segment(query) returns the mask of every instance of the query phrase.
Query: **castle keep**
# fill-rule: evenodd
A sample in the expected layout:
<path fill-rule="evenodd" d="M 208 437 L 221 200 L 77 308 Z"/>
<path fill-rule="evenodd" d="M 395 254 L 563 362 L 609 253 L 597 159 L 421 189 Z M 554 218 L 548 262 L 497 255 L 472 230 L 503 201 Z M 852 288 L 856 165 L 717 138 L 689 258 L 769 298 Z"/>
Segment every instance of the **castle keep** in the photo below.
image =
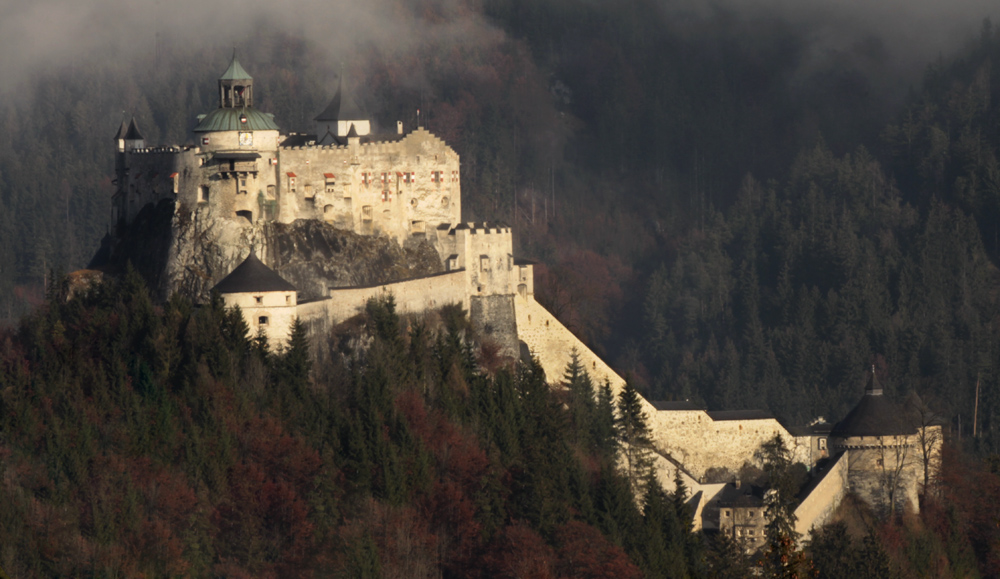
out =
<path fill-rule="evenodd" d="M 172 224 L 160 292 L 167 294 L 181 287 L 216 288 L 228 306 L 239 306 L 252 332 L 263 332 L 275 349 L 283 346 L 296 319 L 303 322 L 312 336 L 323 336 L 332 326 L 361 312 L 369 299 L 391 293 L 400 313 L 417 313 L 454 303 L 461 304 L 482 336 L 495 341 L 508 356 L 530 351 L 550 378 L 560 376 L 575 355 L 597 385 L 608 383 L 617 395 L 625 381 L 534 299 L 532 265 L 514 259 L 511 229 L 500 224 L 462 222 L 459 157 L 451 147 L 421 127 L 405 133 L 400 122 L 392 134 L 373 134 L 372 125 L 340 84 L 330 104 L 315 119 L 315 134 L 282 133 L 272 115 L 255 109 L 253 80 L 235 57 L 218 81 L 218 108 L 197 118 L 194 145 L 148 147 L 134 118 L 115 135 L 115 185 L 113 215 L 120 245 L 122 232 L 142 225 L 153 208 L 167 208 Z M 875 504 L 916 508 L 917 490 L 939 467 L 941 427 L 883 398 L 873 376 L 865 395 L 855 410 L 833 428 L 823 423 L 792 429 L 762 411 L 713 412 L 685 402 L 642 402 L 652 430 L 657 473 L 668 489 L 678 475 L 692 492 L 697 527 L 759 538 L 761 507 L 748 490 L 708 475 L 721 472 L 737 473 L 764 442 L 778 435 L 792 451 L 793 457 L 819 473 L 799 506 L 797 531 L 804 534 L 827 520 L 848 490 Z M 320 275 L 307 278 L 277 256 L 272 228 L 293 225 L 389 241 L 392 246 L 433 255 L 429 271 L 399 281 L 359 284 Z"/>
<path fill-rule="evenodd" d="M 166 199 L 221 219 L 238 219 L 250 225 L 262 220 L 289 223 L 299 219 L 322 220 L 356 233 L 387 235 L 401 242 L 414 235 L 424 235 L 436 242 L 440 225 L 461 222 L 458 155 L 442 141 L 421 128 L 404 135 L 401 129 L 390 135 L 370 135 L 370 120 L 361 118 L 355 107 L 342 107 L 345 98 L 340 87 L 329 107 L 316 118 L 319 126 L 327 131 L 319 136 L 298 134 L 282 135 L 272 116 L 253 107 L 253 80 L 235 57 L 218 81 L 219 107 L 207 115 L 199 115 L 196 128 L 197 144 L 180 147 L 147 147 L 134 119 L 116 135 L 116 190 L 113 201 L 115 220 L 129 225 L 144 206 Z"/>

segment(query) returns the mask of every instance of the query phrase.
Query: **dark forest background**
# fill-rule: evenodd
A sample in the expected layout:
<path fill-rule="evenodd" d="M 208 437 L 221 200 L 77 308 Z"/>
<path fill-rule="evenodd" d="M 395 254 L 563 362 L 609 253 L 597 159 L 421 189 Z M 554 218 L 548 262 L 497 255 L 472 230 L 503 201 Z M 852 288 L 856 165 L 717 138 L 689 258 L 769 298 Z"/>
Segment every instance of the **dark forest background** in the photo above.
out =
<path fill-rule="evenodd" d="M 539 260 L 537 297 L 652 399 L 691 399 L 712 408 L 766 407 L 789 422 L 841 418 L 858 397 L 872 364 L 892 396 L 916 390 L 946 417 L 956 434 L 971 436 L 978 385 L 977 445 L 992 453 L 1000 443 L 1000 329 L 997 297 L 1000 214 L 1000 78 L 991 69 L 1000 56 L 1000 35 L 987 20 L 960 48 L 927 64 L 925 74 L 900 90 L 891 51 L 875 36 L 812 60 L 811 28 L 765 12 L 738 12 L 720 5 L 683 26 L 664 26 L 659 4 L 648 0 L 617 2 L 494 0 L 450 3 L 389 3 L 417 26 L 477 17 L 501 32 L 487 41 L 461 45 L 444 36 L 392 53 L 364 42 L 333 56 L 318 42 L 260 21 L 255 42 L 238 44 L 241 61 L 256 79 L 258 104 L 287 131 L 304 131 L 326 103 L 341 65 L 360 101 L 383 126 L 420 121 L 454 147 L 462 157 L 465 217 L 513 223 L 518 255 Z M 37 69 L 0 108 L 0 316 L 11 321 L 41 302 L 48 273 L 85 267 L 109 224 L 113 136 L 124 114 L 134 115 L 149 143 L 186 143 L 196 115 L 214 108 L 215 80 L 227 64 L 232 46 L 172 42 L 165 34 L 148 54 L 131 60 Z"/>

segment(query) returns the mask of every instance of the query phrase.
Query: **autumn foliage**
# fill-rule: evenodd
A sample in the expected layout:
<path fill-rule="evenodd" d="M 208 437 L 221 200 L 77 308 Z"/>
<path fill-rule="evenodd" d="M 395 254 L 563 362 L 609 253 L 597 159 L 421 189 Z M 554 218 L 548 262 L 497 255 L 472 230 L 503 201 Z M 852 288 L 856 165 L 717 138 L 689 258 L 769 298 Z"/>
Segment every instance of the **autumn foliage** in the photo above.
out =
<path fill-rule="evenodd" d="M 630 534 L 627 543 L 607 538 L 600 496 L 615 470 L 593 468 L 606 460 L 576 442 L 585 438 L 560 425 L 572 424 L 536 366 L 497 366 L 489 374 L 480 370 L 471 335 L 454 313 L 402 323 L 390 302 L 375 302 L 352 326 L 366 347 L 352 350 L 334 339 L 323 364 L 307 368 L 309 344 L 298 326 L 286 347 L 275 352 L 249 337 L 239 314 L 224 310 L 218 300 L 197 309 L 180 298 L 155 306 L 135 271 L 68 301 L 55 284 L 48 302 L 16 330 L 0 335 L 0 436 L 0 565 L 11 577 L 80 575 L 274 577 L 641 577 L 640 538 Z M 641 520 L 635 500 L 616 503 Z"/>

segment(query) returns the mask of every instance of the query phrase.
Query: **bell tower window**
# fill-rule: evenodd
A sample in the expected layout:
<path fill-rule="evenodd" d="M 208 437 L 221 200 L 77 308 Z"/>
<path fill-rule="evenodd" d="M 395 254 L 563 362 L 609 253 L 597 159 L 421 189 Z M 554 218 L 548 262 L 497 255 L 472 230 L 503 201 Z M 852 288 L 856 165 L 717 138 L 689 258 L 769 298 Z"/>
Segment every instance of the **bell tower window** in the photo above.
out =
<path fill-rule="evenodd" d="M 233 58 L 229 67 L 219 79 L 219 86 L 220 108 L 237 108 L 252 107 L 253 79 L 240 64 L 234 52 Z"/>

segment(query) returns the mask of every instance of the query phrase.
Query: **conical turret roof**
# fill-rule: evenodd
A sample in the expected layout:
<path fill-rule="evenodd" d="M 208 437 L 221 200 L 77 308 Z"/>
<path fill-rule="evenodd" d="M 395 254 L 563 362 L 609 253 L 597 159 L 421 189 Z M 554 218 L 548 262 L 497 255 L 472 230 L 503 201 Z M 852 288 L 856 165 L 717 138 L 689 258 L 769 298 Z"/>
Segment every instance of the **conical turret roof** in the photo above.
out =
<path fill-rule="evenodd" d="M 124 119 L 123 119 L 120 127 L 113 139 L 116 141 L 124 139 L 126 134 L 128 130 L 128 125 Z"/>
<path fill-rule="evenodd" d="M 873 369 L 866 386 L 865 394 L 855 407 L 849 412 L 845 418 L 835 425 L 831 432 L 831 437 L 844 438 L 866 436 L 886 436 L 907 435 L 916 433 L 916 428 L 910 419 L 910 414 L 898 404 L 884 396 L 881 386 L 878 382 Z"/>
<path fill-rule="evenodd" d="M 134 117 L 132 117 L 125 135 L 125 140 L 144 140 L 138 128 Z"/>
<path fill-rule="evenodd" d="M 232 60 L 227 70 L 219 77 L 219 80 L 252 80 L 252 76 L 241 66 L 236 56 L 236 53 L 234 49 Z"/>
<path fill-rule="evenodd" d="M 296 291 L 295 287 L 258 259 L 252 250 L 247 258 L 228 275 L 219 282 L 213 289 L 223 294 L 280 291 Z"/>

